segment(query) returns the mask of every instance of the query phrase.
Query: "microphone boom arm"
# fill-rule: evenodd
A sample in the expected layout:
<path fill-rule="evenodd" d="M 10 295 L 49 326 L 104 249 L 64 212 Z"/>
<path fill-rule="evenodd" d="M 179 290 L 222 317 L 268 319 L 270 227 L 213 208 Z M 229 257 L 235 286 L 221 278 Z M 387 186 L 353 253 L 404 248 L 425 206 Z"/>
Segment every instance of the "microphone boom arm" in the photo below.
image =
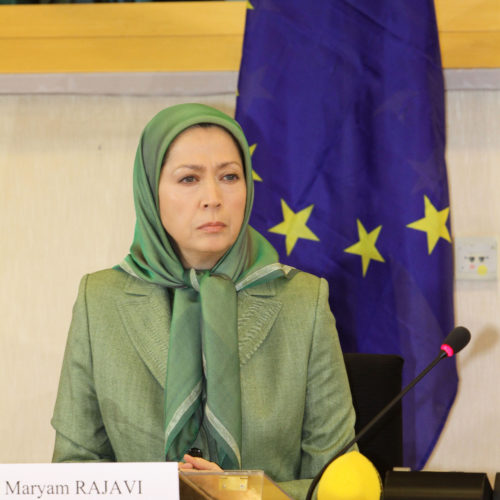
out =
<path fill-rule="evenodd" d="M 396 396 L 391 401 L 388 405 L 384 407 L 382 411 L 373 419 L 350 441 L 329 461 L 326 464 L 314 478 L 307 493 L 306 500 L 311 500 L 315 488 L 326 469 L 334 460 L 345 453 L 357 442 L 369 432 L 371 428 L 383 418 L 402 398 L 406 393 L 410 390 L 430 371 L 444 358 L 447 357 L 447 352 L 441 351 L 439 355 L 410 383 Z"/>
<path fill-rule="evenodd" d="M 377 423 L 399 402 L 406 393 L 410 390 L 430 371 L 444 358 L 447 356 L 445 352 L 441 352 L 423 371 L 396 396 L 391 401 L 375 418 L 371 421 L 345 446 L 337 454 L 332 461 L 342 455 L 358 441 Z"/>

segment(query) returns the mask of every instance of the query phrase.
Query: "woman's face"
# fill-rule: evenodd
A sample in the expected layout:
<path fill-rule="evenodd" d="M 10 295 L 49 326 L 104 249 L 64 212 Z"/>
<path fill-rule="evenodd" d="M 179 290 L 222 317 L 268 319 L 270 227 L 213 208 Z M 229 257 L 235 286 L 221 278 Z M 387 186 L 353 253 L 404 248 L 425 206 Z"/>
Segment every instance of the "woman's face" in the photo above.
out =
<path fill-rule="evenodd" d="M 229 133 L 218 127 L 195 127 L 185 131 L 178 136 L 171 145 L 160 175 L 159 186 L 159 196 L 160 218 L 165 229 L 176 243 L 178 254 L 185 268 L 211 269 L 236 240 L 243 222 L 246 202 L 246 187 L 243 167 L 238 148 Z"/>

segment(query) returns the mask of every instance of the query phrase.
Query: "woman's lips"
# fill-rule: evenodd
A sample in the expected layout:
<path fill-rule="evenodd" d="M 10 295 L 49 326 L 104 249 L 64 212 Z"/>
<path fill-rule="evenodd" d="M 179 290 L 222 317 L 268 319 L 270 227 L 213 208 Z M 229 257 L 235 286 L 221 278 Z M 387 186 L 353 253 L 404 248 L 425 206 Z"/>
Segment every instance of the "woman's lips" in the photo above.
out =
<path fill-rule="evenodd" d="M 209 233 L 214 233 L 219 232 L 225 229 L 226 225 L 226 224 L 223 223 L 218 221 L 216 222 L 210 222 L 203 224 L 197 228 L 200 230 Z"/>

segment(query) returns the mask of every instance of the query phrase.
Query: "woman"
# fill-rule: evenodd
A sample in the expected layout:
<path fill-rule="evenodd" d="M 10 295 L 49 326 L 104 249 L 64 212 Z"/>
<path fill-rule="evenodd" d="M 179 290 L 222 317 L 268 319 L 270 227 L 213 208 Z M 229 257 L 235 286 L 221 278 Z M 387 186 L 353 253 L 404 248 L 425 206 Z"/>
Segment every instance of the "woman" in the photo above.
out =
<path fill-rule="evenodd" d="M 311 479 L 325 462 L 353 437 L 354 413 L 334 321 L 328 305 L 328 289 L 326 281 L 282 265 L 270 243 L 248 225 L 253 198 L 251 162 L 247 142 L 238 124 L 224 113 L 200 104 L 184 104 L 163 110 L 146 126 L 140 141 L 134 167 L 134 195 L 137 219 L 134 239 L 130 253 L 118 267 L 83 277 L 75 304 L 53 420 L 57 432 L 53 461 L 184 461 L 180 468 L 215 469 L 262 469 L 296 499 L 304 497 Z M 195 448 L 201 450 L 202 459 L 185 453 Z"/>

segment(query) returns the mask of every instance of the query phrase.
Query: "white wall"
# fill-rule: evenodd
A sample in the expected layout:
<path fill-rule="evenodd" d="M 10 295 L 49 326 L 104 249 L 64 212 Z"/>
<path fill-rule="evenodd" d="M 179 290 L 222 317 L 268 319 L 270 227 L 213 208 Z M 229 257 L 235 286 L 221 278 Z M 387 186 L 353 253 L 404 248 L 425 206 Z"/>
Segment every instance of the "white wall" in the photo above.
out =
<path fill-rule="evenodd" d="M 491 473 L 500 471 L 500 289 L 498 281 L 487 282 L 456 281 L 455 298 L 456 323 L 469 327 L 473 337 L 470 346 L 457 356 L 460 379 L 459 393 L 439 442 L 427 465 L 427 469 L 478 471 Z M 447 160 L 451 199 L 453 236 L 491 236 L 500 237 L 500 91 L 485 91 L 453 91 L 447 93 Z"/>
<path fill-rule="evenodd" d="M 139 136 L 144 126 L 154 114 L 164 107 L 181 102 L 202 101 L 229 113 L 234 109 L 234 95 L 199 98 L 72 96 L 0 96 L 0 409 L 0 462 L 45 462 L 51 459 L 53 435 L 49 422 L 53 408 L 66 336 L 79 281 L 83 274 L 115 265 L 125 257 L 132 240 L 135 219 L 132 195 L 132 168 Z"/>
<path fill-rule="evenodd" d="M 161 108 L 179 102 L 198 101 L 213 105 L 229 113 L 234 109 L 234 95 L 226 94 L 217 96 L 172 98 L 164 97 L 36 95 L 0 95 L 0 462 L 45 462 L 50 460 L 53 436 L 49 423 L 53 407 L 66 335 L 79 280 L 84 273 L 114 265 L 124 257 L 132 238 L 134 217 L 131 187 L 131 173 L 138 137 L 145 123 Z M 456 323 L 468 326 L 474 335 L 472 345 L 459 356 L 460 385 L 458 398 L 442 437 L 428 465 L 431 469 L 500 471 L 500 402 L 498 384 L 500 380 L 500 348 L 499 285 L 495 283 L 456 283 Z M 500 234 L 500 202 L 497 195 L 500 185 L 500 91 L 451 91 L 447 93 L 448 116 L 448 163 L 452 204 L 452 225 L 455 236 Z"/>

